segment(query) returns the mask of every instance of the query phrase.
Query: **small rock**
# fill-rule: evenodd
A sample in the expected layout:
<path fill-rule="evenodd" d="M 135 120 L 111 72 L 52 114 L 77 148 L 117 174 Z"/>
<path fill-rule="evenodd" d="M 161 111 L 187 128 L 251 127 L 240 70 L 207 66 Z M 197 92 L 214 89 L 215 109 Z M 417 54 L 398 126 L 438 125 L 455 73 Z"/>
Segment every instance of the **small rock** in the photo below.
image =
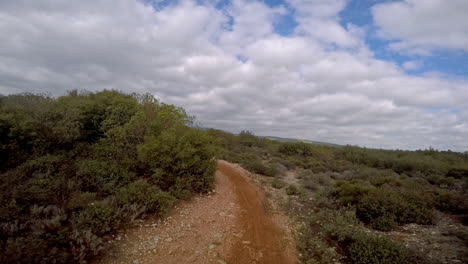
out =
<path fill-rule="evenodd" d="M 135 260 L 131 263 L 134 264 L 139 264 L 141 263 L 137 260 Z"/>
<path fill-rule="evenodd" d="M 243 244 L 250 244 L 252 242 L 248 241 L 242 241 Z"/>
<path fill-rule="evenodd" d="M 208 248 L 211 250 L 212 249 L 216 247 L 216 245 L 214 244 L 210 244 Z"/>
<path fill-rule="evenodd" d="M 156 249 L 157 245 L 158 244 L 154 244 L 150 246 L 149 249 L 149 250 L 153 250 Z"/>

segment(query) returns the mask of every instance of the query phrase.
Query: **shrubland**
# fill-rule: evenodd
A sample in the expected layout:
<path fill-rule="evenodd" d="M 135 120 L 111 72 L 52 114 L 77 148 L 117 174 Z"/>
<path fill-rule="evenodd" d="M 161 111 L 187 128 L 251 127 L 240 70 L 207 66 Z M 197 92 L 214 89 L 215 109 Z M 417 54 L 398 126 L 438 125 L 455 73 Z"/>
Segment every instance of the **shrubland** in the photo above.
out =
<path fill-rule="evenodd" d="M 162 216 L 168 211 L 177 199 L 186 199 L 195 193 L 206 192 L 213 188 L 216 149 L 213 138 L 203 131 L 191 127 L 193 120 L 182 108 L 162 103 L 150 95 L 126 94 L 117 91 L 89 92 L 72 91 L 67 95 L 56 98 L 45 95 L 23 94 L 0 97 L 0 263 L 73 263 L 84 262 L 104 249 L 108 238 L 115 230 L 138 218 L 149 214 Z"/>
<path fill-rule="evenodd" d="M 222 147 L 219 158 L 238 163 L 252 172 L 267 177 L 262 181 L 270 182 L 274 192 L 283 192 L 288 201 L 285 207 L 295 218 L 298 228 L 298 246 L 302 263 L 355 263 L 359 264 L 384 263 L 437 263 L 468 262 L 467 247 L 468 240 L 465 235 L 468 231 L 468 152 L 462 153 L 430 149 L 413 151 L 370 149 L 351 146 L 322 145 L 303 142 L 283 142 L 257 137 L 245 131 L 236 136 L 216 129 L 208 132 L 215 137 Z M 398 237 L 405 236 L 405 230 L 419 226 L 429 231 L 423 231 L 443 235 L 436 241 L 420 237 L 415 233 L 416 242 L 407 241 Z M 299 184 L 292 184 L 287 182 L 286 172 L 295 176 Z M 437 229 L 442 225 L 445 229 Z M 452 250 L 450 254 L 444 251 Z"/>

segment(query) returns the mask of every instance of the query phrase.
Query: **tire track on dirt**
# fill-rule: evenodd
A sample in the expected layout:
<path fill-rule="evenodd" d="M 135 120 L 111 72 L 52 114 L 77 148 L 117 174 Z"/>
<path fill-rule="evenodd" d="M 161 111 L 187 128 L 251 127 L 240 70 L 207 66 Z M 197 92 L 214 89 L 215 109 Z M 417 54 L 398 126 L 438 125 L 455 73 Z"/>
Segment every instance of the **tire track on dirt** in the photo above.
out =
<path fill-rule="evenodd" d="M 174 264 L 193 263 L 206 264 L 211 263 L 226 264 L 291 264 L 296 263 L 296 257 L 292 235 L 288 230 L 275 221 L 275 217 L 269 213 L 264 204 L 264 195 L 251 180 L 247 171 L 243 170 L 240 166 L 219 160 L 216 175 L 216 187 L 213 193 L 196 197 L 189 202 L 181 202 L 169 216 L 163 220 L 155 218 L 149 218 L 122 232 L 111 241 L 112 249 L 104 257 L 92 263 L 108 264 L 121 263 L 141 264 L 154 263 Z"/>
<path fill-rule="evenodd" d="M 235 243 L 228 257 L 228 263 L 236 264 L 253 263 L 284 264 L 295 263 L 294 250 L 292 247 L 290 238 L 286 230 L 282 230 L 280 226 L 274 222 L 273 218 L 264 205 L 264 199 L 263 195 L 257 186 L 249 180 L 247 172 L 241 168 L 237 166 L 221 160 L 218 164 L 218 170 L 229 178 L 233 183 L 238 197 L 238 201 L 241 209 L 241 214 L 239 217 L 238 222 L 243 232 L 242 238 Z"/>

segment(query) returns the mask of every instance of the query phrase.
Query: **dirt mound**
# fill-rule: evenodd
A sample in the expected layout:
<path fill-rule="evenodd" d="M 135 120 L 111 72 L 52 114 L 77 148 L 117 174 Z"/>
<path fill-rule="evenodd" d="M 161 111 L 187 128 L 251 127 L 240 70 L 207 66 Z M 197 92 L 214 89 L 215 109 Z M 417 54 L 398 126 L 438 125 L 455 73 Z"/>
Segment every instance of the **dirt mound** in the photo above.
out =
<path fill-rule="evenodd" d="M 132 263 L 136 264 L 153 263 L 210 263 L 249 264 L 253 263 L 284 264 L 295 263 L 296 259 L 293 240 L 289 231 L 284 229 L 267 210 L 264 205 L 263 194 L 255 184 L 251 182 L 246 171 L 238 166 L 224 161 L 219 161 L 216 177 L 216 188 L 213 193 L 195 198 L 188 202 L 183 202 L 174 210 L 170 216 L 163 220 L 151 218 L 141 222 L 117 236 L 111 243 L 114 243 L 111 251 L 95 263 Z"/>

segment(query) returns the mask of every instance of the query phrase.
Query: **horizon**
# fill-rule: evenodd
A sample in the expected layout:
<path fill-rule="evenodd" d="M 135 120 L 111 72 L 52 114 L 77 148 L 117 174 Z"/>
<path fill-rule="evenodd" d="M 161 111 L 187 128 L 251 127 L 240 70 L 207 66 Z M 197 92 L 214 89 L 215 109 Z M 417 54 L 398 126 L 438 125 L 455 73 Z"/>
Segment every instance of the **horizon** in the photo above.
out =
<path fill-rule="evenodd" d="M 73 89 L 95 91 L 113 89 L 129 93 L 150 93 L 165 102 L 183 107 L 205 127 L 215 127 L 232 133 L 247 129 L 258 135 L 294 138 L 371 148 L 416 150 L 430 148 L 463 152 L 468 150 L 468 24 L 465 12 L 468 8 L 468 1 L 462 0 L 368 0 L 157 0 L 43 1 L 21 0 L 0 2 L 0 34 L 7 37 L 0 45 L 0 94 L 43 93 L 60 96 Z"/>

